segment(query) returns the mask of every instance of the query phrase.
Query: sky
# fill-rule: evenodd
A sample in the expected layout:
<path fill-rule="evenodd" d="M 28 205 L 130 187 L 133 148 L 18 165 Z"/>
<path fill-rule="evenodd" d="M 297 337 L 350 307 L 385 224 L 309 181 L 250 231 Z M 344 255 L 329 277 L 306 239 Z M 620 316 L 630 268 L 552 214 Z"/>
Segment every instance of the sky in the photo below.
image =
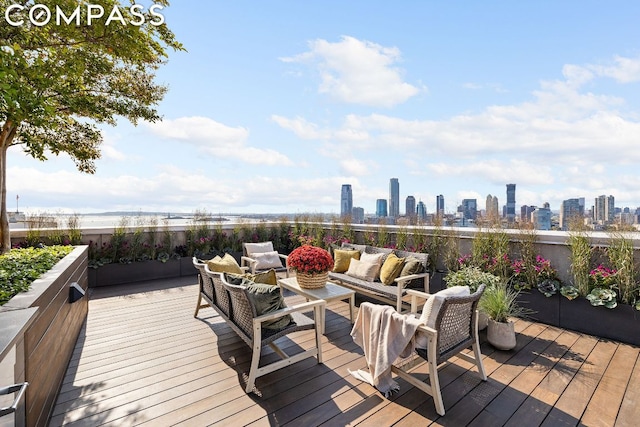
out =
<path fill-rule="evenodd" d="M 134 126 L 122 118 L 116 127 L 101 126 L 104 140 L 95 175 L 81 174 L 67 155 L 51 156 L 45 163 L 24 155 L 18 146 L 9 150 L 7 165 L 7 209 L 34 212 L 94 213 L 108 211 L 134 211 L 236 213 L 340 213 L 340 186 L 352 184 L 354 205 L 374 214 L 376 199 L 389 198 L 389 178 L 399 178 L 401 215 L 406 197 L 412 195 L 433 213 L 437 195 L 444 195 L 446 212 L 454 212 L 463 199 L 476 198 L 481 209 L 488 194 L 497 195 L 500 207 L 506 203 L 506 183 L 516 183 L 516 206 L 549 204 L 556 211 L 564 199 L 584 197 L 588 208 L 599 195 L 614 195 L 616 207 L 640 207 L 640 1 L 547 0 L 451 2 L 425 0 L 219 1 L 173 0 L 162 12 L 167 24 L 187 51 L 170 53 L 169 62 L 158 71 L 156 81 L 170 87 L 158 110 L 163 120 Z"/>

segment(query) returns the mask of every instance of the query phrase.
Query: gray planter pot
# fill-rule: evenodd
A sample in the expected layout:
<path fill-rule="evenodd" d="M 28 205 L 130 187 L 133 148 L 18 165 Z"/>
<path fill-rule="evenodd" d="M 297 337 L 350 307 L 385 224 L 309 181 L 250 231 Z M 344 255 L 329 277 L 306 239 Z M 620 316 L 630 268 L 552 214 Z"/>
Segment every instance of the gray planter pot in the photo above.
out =
<path fill-rule="evenodd" d="M 514 322 L 501 323 L 503 322 L 497 322 L 492 319 L 489 319 L 487 330 L 487 339 L 489 343 L 497 349 L 502 350 L 511 350 L 517 345 L 514 326 Z"/>

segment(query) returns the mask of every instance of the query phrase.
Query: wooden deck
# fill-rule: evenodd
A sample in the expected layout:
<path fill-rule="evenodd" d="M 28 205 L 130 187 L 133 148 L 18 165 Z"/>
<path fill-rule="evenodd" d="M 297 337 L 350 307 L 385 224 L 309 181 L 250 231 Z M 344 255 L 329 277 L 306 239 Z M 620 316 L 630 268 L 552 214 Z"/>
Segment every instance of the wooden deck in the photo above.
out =
<path fill-rule="evenodd" d="M 349 308 L 345 301 L 328 304 L 326 333 L 323 343 L 324 364 L 319 365 L 310 359 L 257 379 L 258 394 L 244 394 L 243 386 L 251 351 L 211 309 L 202 309 L 198 320 L 193 317 L 197 292 L 194 277 L 92 290 L 88 319 L 80 335 L 50 422 L 51 426 L 145 425 L 154 426 L 184 425 L 265 426 L 428 426 L 563 426 L 576 425 L 599 426 L 636 426 L 640 417 L 640 371 L 639 348 L 525 321 L 517 321 L 518 347 L 510 352 L 496 351 L 487 343 L 482 344 L 489 381 L 483 383 L 468 363 L 456 358 L 442 368 L 440 376 L 447 413 L 443 418 L 437 415 L 431 398 L 400 380 L 401 391 L 387 401 L 369 385 L 355 380 L 347 371 L 363 367 L 362 351 L 350 338 Z M 313 340 L 310 331 L 283 341 L 285 346 L 306 348 Z M 287 299 L 291 303 L 302 299 L 294 296 Z"/>

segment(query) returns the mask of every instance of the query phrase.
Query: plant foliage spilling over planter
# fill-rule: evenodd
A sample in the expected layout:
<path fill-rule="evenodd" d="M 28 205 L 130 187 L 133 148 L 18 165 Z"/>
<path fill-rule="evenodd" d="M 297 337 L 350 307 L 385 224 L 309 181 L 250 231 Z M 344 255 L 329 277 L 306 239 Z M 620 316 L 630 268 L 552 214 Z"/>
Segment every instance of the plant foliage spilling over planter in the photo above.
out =
<path fill-rule="evenodd" d="M 0 256 L 0 305 L 4 304 L 17 294 L 28 290 L 32 282 L 52 268 L 56 263 L 67 255 L 73 250 L 73 246 L 51 246 L 40 248 L 27 248 L 13 249 L 5 254 Z"/>

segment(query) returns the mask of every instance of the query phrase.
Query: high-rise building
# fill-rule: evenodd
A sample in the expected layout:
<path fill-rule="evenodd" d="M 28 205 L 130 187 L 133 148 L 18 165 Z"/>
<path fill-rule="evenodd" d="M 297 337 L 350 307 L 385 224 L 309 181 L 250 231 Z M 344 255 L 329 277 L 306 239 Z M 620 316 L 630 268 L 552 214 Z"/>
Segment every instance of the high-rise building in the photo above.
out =
<path fill-rule="evenodd" d="M 477 199 L 463 199 L 458 211 L 462 213 L 462 218 L 466 220 L 477 220 Z"/>
<path fill-rule="evenodd" d="M 581 200 L 576 198 L 577 199 L 572 199 L 564 200 L 561 205 L 560 214 L 560 228 L 563 230 L 568 230 L 569 228 L 570 222 L 575 220 L 579 221 L 583 219 L 584 215 L 584 199 Z"/>
<path fill-rule="evenodd" d="M 444 213 L 445 208 L 444 203 L 444 197 L 443 195 L 440 195 L 436 196 L 436 215 L 441 218 L 444 217 Z"/>
<path fill-rule="evenodd" d="M 493 196 L 489 194 L 486 199 L 486 204 L 485 208 L 486 212 L 486 217 L 488 221 L 494 223 L 499 221 L 499 207 L 498 200 L 497 196 Z"/>
<path fill-rule="evenodd" d="M 506 184 L 506 194 L 507 198 L 506 209 L 506 218 L 508 222 L 514 222 L 516 216 L 515 212 L 516 198 L 515 194 L 516 190 L 516 184 Z"/>
<path fill-rule="evenodd" d="M 400 216 L 399 203 L 400 203 L 399 190 L 399 182 L 397 178 L 391 178 L 389 188 L 389 216 L 395 218 Z"/>
<path fill-rule="evenodd" d="M 414 196 L 407 196 L 405 204 L 405 209 L 406 207 L 405 214 L 406 216 L 412 218 L 416 216 L 416 201 Z"/>
<path fill-rule="evenodd" d="M 542 230 L 551 230 L 551 211 L 548 206 L 549 206 L 547 202 L 544 208 L 539 208 L 534 210 L 531 214 L 531 218 L 535 229 Z"/>
<path fill-rule="evenodd" d="M 360 224 L 364 223 L 364 219 L 365 217 L 364 212 L 364 208 L 360 207 L 353 207 L 352 212 L 352 222 L 356 224 Z"/>
<path fill-rule="evenodd" d="M 427 215 L 427 211 L 426 206 L 423 201 L 419 201 L 416 208 L 417 217 L 420 222 L 425 221 Z"/>
<path fill-rule="evenodd" d="M 532 221 L 531 214 L 536 210 L 536 206 L 534 206 L 522 205 L 520 211 L 520 221 L 524 223 L 527 223 Z"/>
<path fill-rule="evenodd" d="M 353 207 L 352 188 L 350 184 L 343 184 L 341 191 L 341 217 L 351 216 Z"/>
<path fill-rule="evenodd" d="M 615 215 L 615 209 L 614 196 L 610 195 L 610 196 L 601 195 L 595 199 L 595 204 L 593 210 L 593 220 L 598 224 L 602 225 L 607 224 L 613 222 Z"/>
<path fill-rule="evenodd" d="M 379 217 L 386 217 L 388 216 L 387 209 L 387 200 L 385 199 L 377 199 L 376 204 L 376 216 Z"/>

